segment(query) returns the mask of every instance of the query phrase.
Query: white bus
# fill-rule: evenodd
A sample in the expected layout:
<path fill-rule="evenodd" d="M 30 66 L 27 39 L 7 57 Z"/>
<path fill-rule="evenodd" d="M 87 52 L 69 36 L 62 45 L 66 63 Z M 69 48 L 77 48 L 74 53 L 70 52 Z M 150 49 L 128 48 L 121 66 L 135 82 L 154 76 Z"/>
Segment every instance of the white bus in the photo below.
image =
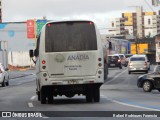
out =
<path fill-rule="evenodd" d="M 36 57 L 36 69 L 37 81 L 36 79 L 37 87 L 37 92 L 38 98 L 41 102 L 41 104 L 52 103 L 55 97 L 59 95 L 61 96 L 64 95 L 67 97 L 72 97 L 77 94 L 86 96 L 86 102 L 99 102 L 100 98 L 100 87 L 104 82 L 104 65 L 103 52 L 100 35 L 98 30 L 95 25 L 92 21 L 60 21 L 58 22 L 49 22 L 42 28 L 41 33 L 37 40 L 37 46 L 35 50 L 30 50 L 30 57 Z"/>

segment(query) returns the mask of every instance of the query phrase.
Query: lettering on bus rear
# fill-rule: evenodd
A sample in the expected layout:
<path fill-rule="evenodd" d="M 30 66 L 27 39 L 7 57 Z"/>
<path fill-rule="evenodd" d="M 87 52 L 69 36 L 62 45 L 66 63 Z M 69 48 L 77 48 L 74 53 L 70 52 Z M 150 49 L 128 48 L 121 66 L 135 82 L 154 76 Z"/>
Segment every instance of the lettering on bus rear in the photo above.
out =
<path fill-rule="evenodd" d="M 82 54 L 78 55 L 69 55 L 67 60 L 70 61 L 77 60 L 81 61 L 85 60 L 89 60 L 89 56 L 86 54 Z"/>

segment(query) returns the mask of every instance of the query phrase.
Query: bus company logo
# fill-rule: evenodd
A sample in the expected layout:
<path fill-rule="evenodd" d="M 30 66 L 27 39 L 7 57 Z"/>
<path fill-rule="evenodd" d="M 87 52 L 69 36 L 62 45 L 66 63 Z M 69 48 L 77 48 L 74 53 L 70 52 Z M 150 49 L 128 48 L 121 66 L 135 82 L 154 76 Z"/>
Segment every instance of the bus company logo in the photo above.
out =
<path fill-rule="evenodd" d="M 61 63 L 65 61 L 65 57 L 61 54 L 57 54 L 55 58 L 55 61 Z"/>
<path fill-rule="evenodd" d="M 68 56 L 67 60 L 73 61 L 78 60 L 80 61 L 89 60 L 89 56 L 86 54 L 80 54 L 76 55 L 72 55 Z"/>

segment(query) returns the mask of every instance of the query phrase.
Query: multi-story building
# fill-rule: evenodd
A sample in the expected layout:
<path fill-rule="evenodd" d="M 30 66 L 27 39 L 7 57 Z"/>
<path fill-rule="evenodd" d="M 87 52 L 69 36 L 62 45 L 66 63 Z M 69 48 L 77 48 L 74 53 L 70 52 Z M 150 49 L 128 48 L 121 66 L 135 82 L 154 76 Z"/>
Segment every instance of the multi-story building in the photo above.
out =
<path fill-rule="evenodd" d="M 109 31 L 108 29 L 109 33 L 109 34 L 116 35 L 125 35 L 124 23 L 124 19 L 122 18 L 114 18 L 109 20 L 112 22 L 110 22 L 108 28 L 109 26 Z"/>
<path fill-rule="evenodd" d="M 159 32 L 160 34 L 160 23 L 159 25 L 160 21 L 160 15 L 146 15 L 148 16 L 144 16 L 144 32 L 145 30 L 144 34 L 146 37 L 149 36 L 154 36 L 158 34 Z"/>
<path fill-rule="evenodd" d="M 0 24 L 2 21 L 2 0 L 0 0 Z"/>
<path fill-rule="evenodd" d="M 154 34 L 158 33 L 158 29 L 156 28 L 158 28 L 157 24 L 158 20 L 157 17 L 156 12 L 143 12 L 141 7 L 137 7 L 136 12 L 134 13 L 122 13 L 122 18 L 125 18 L 126 20 L 124 24 L 125 26 L 125 30 L 127 30 L 129 34 L 130 35 L 131 35 L 135 36 L 139 38 L 143 38 L 150 35 L 156 35 Z M 154 32 L 149 32 L 149 31 L 153 31 Z M 149 25 L 148 23 L 149 20 Z"/>
<path fill-rule="evenodd" d="M 135 35 L 137 30 L 136 20 L 137 22 L 136 18 L 137 19 L 136 17 L 136 13 L 122 13 L 122 18 L 125 18 L 124 27 L 127 32 L 127 34 L 131 35 Z"/>
<path fill-rule="evenodd" d="M 109 30 L 108 29 L 109 34 L 120 35 L 129 35 L 134 36 L 140 38 L 148 37 L 151 36 L 155 36 L 156 34 L 160 34 L 160 14 L 158 15 L 156 15 L 156 12 L 144 12 L 142 11 L 142 7 L 137 7 L 136 12 L 130 13 L 122 13 L 122 18 L 117 18 L 110 21 Z M 118 20 L 118 19 L 122 19 L 121 23 L 116 22 L 114 22 Z M 123 29 L 120 29 L 120 26 L 117 25 L 123 25 Z"/>

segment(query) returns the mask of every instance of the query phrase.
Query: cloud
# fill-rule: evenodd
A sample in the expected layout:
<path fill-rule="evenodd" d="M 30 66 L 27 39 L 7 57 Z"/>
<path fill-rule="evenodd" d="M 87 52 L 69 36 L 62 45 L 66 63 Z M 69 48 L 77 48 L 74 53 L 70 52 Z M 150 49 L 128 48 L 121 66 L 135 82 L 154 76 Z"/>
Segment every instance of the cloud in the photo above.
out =
<path fill-rule="evenodd" d="M 81 18 L 92 19 L 95 21 L 99 21 L 99 23 L 103 23 L 107 21 L 105 20 L 108 18 L 120 17 L 121 15 L 121 11 L 123 11 L 132 10 L 136 8 L 132 8 L 132 9 L 127 6 L 131 6 L 135 5 L 139 6 L 141 5 L 145 6 L 144 0 L 2 0 L 2 10 L 3 14 L 2 18 L 3 22 L 14 21 L 24 21 L 28 19 L 42 19 L 44 15 L 48 18 L 46 19 L 55 20 Z"/>
<path fill-rule="evenodd" d="M 70 17 L 80 15 L 94 14 L 105 13 L 109 11 L 114 11 L 114 9 L 119 10 L 123 8 L 124 8 L 123 2 L 118 2 L 122 4 L 121 7 L 117 7 L 117 3 L 116 5 L 115 3 L 120 0 L 111 0 L 113 1 L 107 0 L 65 0 L 3 0 L 3 13 L 4 11 L 3 18 L 4 20 L 22 18 L 19 16 L 23 16 L 21 17 L 25 18 L 29 17 L 33 18 L 34 17 L 51 16 L 56 18 L 61 17 Z"/>

